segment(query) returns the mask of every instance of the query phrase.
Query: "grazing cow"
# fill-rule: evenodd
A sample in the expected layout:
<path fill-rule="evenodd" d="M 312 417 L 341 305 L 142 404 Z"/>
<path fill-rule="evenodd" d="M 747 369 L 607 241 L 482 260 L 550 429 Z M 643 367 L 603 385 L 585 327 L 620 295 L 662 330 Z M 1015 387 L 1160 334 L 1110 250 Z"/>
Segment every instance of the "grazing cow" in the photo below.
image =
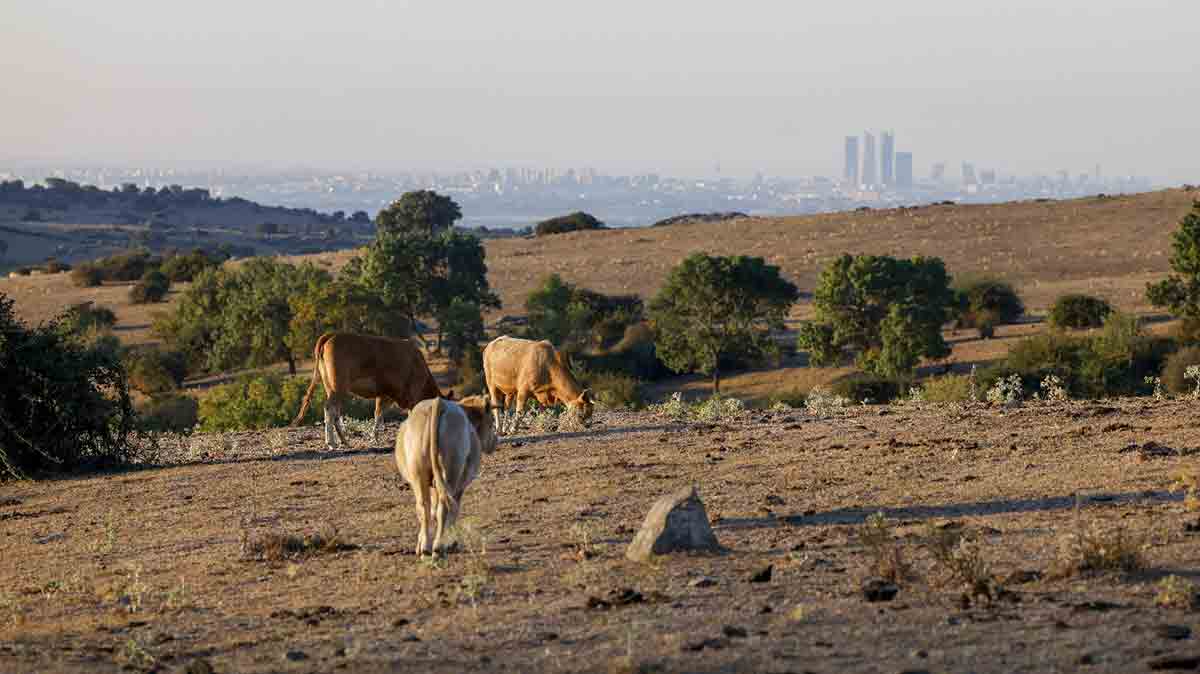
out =
<path fill-rule="evenodd" d="M 420 529 L 416 550 L 418 556 L 441 551 L 444 531 L 456 521 L 465 489 L 479 474 L 481 455 L 493 452 L 497 442 L 488 400 L 482 396 L 469 396 L 458 402 L 435 398 L 418 402 L 398 431 L 395 447 L 395 458 L 398 469 L 413 491 Z M 431 513 L 435 524 L 432 542 L 428 536 Z"/>
<path fill-rule="evenodd" d="M 585 422 L 593 413 L 593 401 L 590 391 L 581 387 L 570 372 L 568 360 L 548 341 L 537 341 L 501 336 L 489 343 L 483 350 L 483 364 L 486 383 L 496 417 L 496 424 L 500 425 L 500 413 L 514 403 L 516 412 L 512 425 L 514 431 L 529 398 L 534 396 L 540 404 L 547 406 L 563 403 L 571 410 L 580 414 Z"/>
<path fill-rule="evenodd" d="M 334 432 L 341 444 L 346 444 L 341 418 L 343 396 L 350 394 L 376 400 L 372 438 L 377 443 L 381 413 L 389 399 L 402 409 L 411 409 L 420 401 L 441 396 L 441 392 L 420 351 L 411 340 L 346 333 L 325 333 L 318 339 L 314 349 L 315 364 L 312 378 L 297 416 L 290 425 L 297 425 L 308 410 L 318 379 L 322 380 L 327 398 L 324 408 L 325 438 L 328 448 L 335 449 Z"/>

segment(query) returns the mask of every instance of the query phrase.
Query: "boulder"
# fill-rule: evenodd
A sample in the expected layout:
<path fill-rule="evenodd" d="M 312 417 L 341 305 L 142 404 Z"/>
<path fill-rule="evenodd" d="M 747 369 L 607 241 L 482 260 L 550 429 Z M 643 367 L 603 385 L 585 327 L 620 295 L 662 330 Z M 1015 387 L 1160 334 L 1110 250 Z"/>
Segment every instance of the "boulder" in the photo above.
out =
<path fill-rule="evenodd" d="M 626 551 L 627 559 L 642 562 L 647 561 L 654 556 L 684 550 L 719 551 L 721 547 L 712 531 L 705 508 L 694 485 L 682 488 L 671 494 L 662 497 L 653 505 L 640 530 Z"/>

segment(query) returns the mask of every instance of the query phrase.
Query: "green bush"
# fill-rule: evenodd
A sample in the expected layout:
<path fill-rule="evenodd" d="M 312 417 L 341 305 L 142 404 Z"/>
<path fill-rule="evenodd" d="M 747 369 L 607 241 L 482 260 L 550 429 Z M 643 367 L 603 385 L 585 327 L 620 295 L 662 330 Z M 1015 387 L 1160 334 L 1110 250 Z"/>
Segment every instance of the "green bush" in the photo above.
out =
<path fill-rule="evenodd" d="M 116 324 L 116 317 L 113 311 L 103 306 L 98 306 L 89 301 L 70 305 L 62 316 L 60 322 L 61 326 L 70 333 L 83 337 L 87 337 L 110 329 Z"/>
<path fill-rule="evenodd" d="M 147 272 L 158 267 L 160 260 L 151 256 L 149 252 L 141 249 L 129 252 L 115 255 L 95 260 L 89 263 L 100 271 L 104 280 L 108 281 L 123 282 L 136 281 L 144 277 Z"/>
<path fill-rule="evenodd" d="M 958 328 L 977 328 L 985 338 L 993 335 L 995 326 L 1014 322 L 1024 314 L 1025 308 L 1019 296 L 1011 284 L 996 279 L 985 278 L 969 281 L 956 287 L 955 291 L 959 312 L 955 322 Z"/>
<path fill-rule="evenodd" d="M 1105 300 L 1082 294 L 1068 294 L 1058 298 L 1052 308 L 1048 318 L 1049 325 L 1059 328 L 1089 328 L 1098 327 L 1102 325 L 1106 316 L 1112 312 L 1112 308 Z"/>
<path fill-rule="evenodd" d="M 583 230 L 602 229 L 606 228 L 605 224 L 587 213 L 577 211 L 564 216 L 560 216 L 542 221 L 536 224 L 535 231 L 536 236 L 541 236 Z"/>
<path fill-rule="evenodd" d="M 619 342 L 609 349 L 597 354 L 577 354 L 572 357 L 590 371 L 626 375 L 640 381 L 656 381 L 676 375 L 658 359 L 655 343 L 654 332 L 647 323 L 640 322 L 626 327 L 623 336 Z"/>
<path fill-rule="evenodd" d="M 0 372 L 4 372 L 4 386 L 0 386 L 0 481 L 42 471 L 67 471 L 91 464 L 105 465 L 129 461 L 135 454 L 130 442 L 135 431 L 135 413 L 127 390 L 124 370 L 114 350 L 89 346 L 61 325 L 62 318 L 34 328 L 29 328 L 13 314 L 13 302 L 0 292 Z"/>
<path fill-rule="evenodd" d="M 49 274 L 53 274 L 72 271 L 72 265 L 65 263 L 53 258 L 49 258 L 44 265 L 44 271 Z"/>
<path fill-rule="evenodd" d="M 189 433 L 196 426 L 198 419 L 198 402 L 192 397 L 180 394 L 170 394 L 153 397 L 137 407 L 139 427 L 146 431 L 158 432 Z"/>
<path fill-rule="evenodd" d="M 84 263 L 74 268 L 70 274 L 70 278 L 73 284 L 77 287 L 96 287 L 101 285 L 103 280 L 103 276 L 100 270 L 88 263 Z"/>
<path fill-rule="evenodd" d="M 1178 395 L 1190 393 L 1196 389 L 1196 381 L 1187 379 L 1185 375 L 1188 367 L 1200 365 L 1200 346 L 1189 346 L 1180 349 L 1168 357 L 1163 368 L 1161 378 L 1163 384 L 1170 393 Z"/>
<path fill-rule="evenodd" d="M 867 400 L 876 404 L 891 402 L 900 394 L 902 387 L 898 381 L 884 378 L 866 372 L 855 372 L 837 379 L 830 384 L 830 389 L 833 394 L 857 403 Z"/>
<path fill-rule="evenodd" d="M 169 292 L 170 282 L 166 275 L 156 270 L 150 270 L 130 290 L 130 301 L 137 304 L 162 302 Z"/>
<path fill-rule="evenodd" d="M 986 392 L 997 380 L 1017 373 L 1027 391 L 1037 391 L 1045 375 L 1053 374 L 1060 378 L 1072 397 L 1089 398 L 1125 395 L 1139 395 L 1149 392 L 1144 377 L 1156 374 L 1174 344 L 1168 338 L 1149 336 L 1142 332 L 1136 318 L 1113 311 L 1104 321 L 1103 329 L 1093 335 L 1079 336 L 1053 332 L 1033 336 L 1022 340 L 1012 347 L 1004 360 L 980 375 L 980 392 Z"/>
<path fill-rule="evenodd" d="M 593 396 L 600 402 L 606 406 L 616 408 L 640 409 L 645 403 L 641 382 L 631 376 L 617 373 L 597 372 L 584 374 L 580 382 L 585 388 L 591 389 Z"/>
<path fill-rule="evenodd" d="M 788 388 L 771 393 L 767 400 L 767 406 L 770 407 L 781 403 L 790 407 L 799 409 L 804 407 L 807 397 L 807 392 L 798 387 Z"/>
<path fill-rule="evenodd" d="M 310 377 L 287 377 L 272 375 L 245 376 L 232 383 L 214 387 L 199 402 L 200 431 L 207 432 L 260 429 L 287 426 L 297 413 L 310 381 Z M 343 406 L 343 414 L 358 418 L 373 418 L 375 401 L 349 396 Z M 323 387 L 318 383 L 311 405 L 301 423 L 312 424 L 322 420 L 325 399 Z"/>
<path fill-rule="evenodd" d="M 168 392 L 180 388 L 187 374 L 187 365 L 186 360 L 181 353 L 164 350 L 156 346 L 130 349 L 125 355 L 124 362 L 128 375 L 130 387 L 141 392 L 151 395 Z"/>
<path fill-rule="evenodd" d="M 173 255 L 165 258 L 161 266 L 161 270 L 172 283 L 185 282 L 191 282 L 198 273 L 207 268 L 219 267 L 223 259 L 221 255 L 213 256 L 197 248 L 190 253 Z"/>
<path fill-rule="evenodd" d="M 926 380 L 923 384 L 922 389 L 924 399 L 929 402 L 940 403 L 961 402 L 969 400 L 971 395 L 970 384 L 970 377 L 966 375 L 945 375 Z M 977 395 L 983 396 L 984 391 L 977 389 Z"/>

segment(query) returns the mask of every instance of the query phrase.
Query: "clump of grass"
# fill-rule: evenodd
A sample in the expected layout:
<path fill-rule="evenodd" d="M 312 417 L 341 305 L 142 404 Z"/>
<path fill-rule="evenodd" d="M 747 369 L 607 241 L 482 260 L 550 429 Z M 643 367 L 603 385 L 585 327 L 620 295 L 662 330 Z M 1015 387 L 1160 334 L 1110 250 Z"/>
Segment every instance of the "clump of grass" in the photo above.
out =
<path fill-rule="evenodd" d="M 571 526 L 570 531 L 571 537 L 575 546 L 575 553 L 578 558 L 583 561 L 599 556 L 600 552 L 600 546 L 595 543 L 595 529 L 594 525 L 588 522 L 576 522 Z"/>
<path fill-rule="evenodd" d="M 819 418 L 825 418 L 839 415 L 844 412 L 850 401 L 846 398 L 834 394 L 825 388 L 818 386 L 811 390 L 805 400 L 805 408 L 808 413 Z"/>
<path fill-rule="evenodd" d="M 1147 376 L 1143 378 L 1145 384 L 1153 386 L 1152 398 L 1156 401 L 1163 401 L 1167 398 L 1161 377 L 1153 376 Z"/>
<path fill-rule="evenodd" d="M 979 543 L 965 535 L 961 529 L 939 528 L 931 524 L 927 527 L 924 543 L 925 547 L 934 559 L 936 567 L 941 573 L 941 583 L 946 584 L 958 584 L 966 590 L 968 598 L 983 596 L 990 600 L 996 596 L 996 581 Z"/>
<path fill-rule="evenodd" d="M 1008 407 L 1020 406 L 1024 393 L 1021 379 L 1018 374 L 1014 373 L 1007 378 L 998 380 L 986 394 L 987 401 L 992 404 Z"/>
<path fill-rule="evenodd" d="M 1191 473 L 1182 473 L 1178 476 L 1170 488 L 1172 492 L 1183 492 L 1185 509 L 1192 512 L 1200 511 L 1200 473 L 1195 472 Z"/>
<path fill-rule="evenodd" d="M 560 412 L 556 409 L 552 407 L 538 407 L 530 418 L 529 423 L 531 430 L 538 433 L 551 433 L 559 430 Z"/>
<path fill-rule="evenodd" d="M 881 512 L 868 517 L 859 533 L 859 540 L 868 549 L 872 560 L 871 569 L 874 576 L 893 583 L 900 583 L 915 577 L 912 567 L 905 558 L 901 546 L 894 538 L 891 527 Z"/>
<path fill-rule="evenodd" d="M 734 419 L 745 410 L 745 405 L 740 399 L 722 396 L 716 394 L 694 407 L 694 416 L 700 421 L 710 423 Z"/>
<path fill-rule="evenodd" d="M 462 547 L 466 554 L 465 568 L 456 592 L 459 601 L 466 600 L 477 611 L 479 601 L 485 594 L 492 581 L 491 567 L 487 558 L 487 541 L 485 536 L 478 528 L 472 519 L 468 518 L 455 524 L 450 533 L 452 542 Z"/>
<path fill-rule="evenodd" d="M 1063 384 L 1062 380 L 1055 374 L 1047 374 L 1040 384 L 1041 392 L 1044 399 L 1049 402 L 1066 402 L 1069 398 L 1067 391 Z"/>
<path fill-rule="evenodd" d="M 119 653 L 119 658 L 126 664 L 136 668 L 148 668 L 153 666 L 158 662 L 156 658 L 131 636 L 125 643 Z"/>
<path fill-rule="evenodd" d="M 972 400 L 971 388 L 972 384 L 970 376 L 949 374 L 929 379 L 923 383 L 922 390 L 922 397 L 925 402 L 936 403 L 959 403 Z"/>
<path fill-rule="evenodd" d="M 276 530 L 252 532 L 243 529 L 240 553 L 243 559 L 272 562 L 280 562 L 347 550 L 352 547 L 342 540 L 335 526 L 325 522 L 317 531 L 300 534 L 294 534 Z"/>
<path fill-rule="evenodd" d="M 1067 535 L 1060 543 L 1054 575 L 1063 578 L 1078 575 L 1109 572 L 1132 573 L 1145 568 L 1145 539 L 1119 526 L 1105 528 L 1095 523 L 1086 527 L 1077 522 L 1076 530 Z"/>
<path fill-rule="evenodd" d="M 678 421 L 684 421 L 688 416 L 690 411 L 686 402 L 684 402 L 681 392 L 674 392 L 667 401 L 659 404 L 650 405 L 650 410 L 657 416 L 671 420 Z"/>
<path fill-rule="evenodd" d="M 1197 587 L 1190 581 L 1175 575 L 1170 575 L 1161 580 L 1157 585 L 1158 590 L 1155 597 L 1155 604 L 1160 607 L 1190 610 L 1197 607 L 1200 599 L 1197 595 Z"/>

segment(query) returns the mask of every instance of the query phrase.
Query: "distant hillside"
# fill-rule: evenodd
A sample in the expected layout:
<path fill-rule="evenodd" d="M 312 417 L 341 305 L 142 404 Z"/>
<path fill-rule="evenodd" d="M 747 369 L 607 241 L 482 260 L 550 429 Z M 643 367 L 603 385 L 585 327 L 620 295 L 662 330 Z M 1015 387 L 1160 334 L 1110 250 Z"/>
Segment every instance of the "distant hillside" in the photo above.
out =
<path fill-rule="evenodd" d="M 207 189 L 178 186 L 140 189 L 131 183 L 109 190 L 50 177 L 45 184 L 26 185 L 20 180 L 0 182 L 0 238 L 8 245 L 2 257 L 8 266 L 40 262 L 50 255 L 70 262 L 92 258 L 132 246 L 145 246 L 154 250 L 172 247 L 232 247 L 248 254 L 315 252 L 342 248 L 362 243 L 362 237 L 372 236 L 374 228 L 367 214 L 360 211 L 347 218 L 343 211 L 327 214 L 310 209 L 266 206 L 237 197 L 228 198 L 212 197 Z"/>

